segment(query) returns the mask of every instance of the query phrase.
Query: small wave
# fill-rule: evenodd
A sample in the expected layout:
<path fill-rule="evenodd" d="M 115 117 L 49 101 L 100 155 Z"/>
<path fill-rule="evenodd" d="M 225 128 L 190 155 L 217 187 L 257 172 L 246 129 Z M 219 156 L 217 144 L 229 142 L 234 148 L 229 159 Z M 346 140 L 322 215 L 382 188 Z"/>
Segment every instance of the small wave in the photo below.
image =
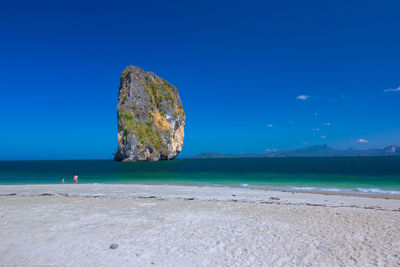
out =
<path fill-rule="evenodd" d="M 385 190 L 378 188 L 362 188 L 358 187 L 350 188 L 325 187 L 313 186 L 275 186 L 269 185 L 251 184 L 243 183 L 238 186 L 241 188 L 262 189 L 271 190 L 284 190 L 307 191 L 331 192 L 342 193 L 354 193 L 377 194 L 389 194 L 400 195 L 400 191 L 392 190 Z M 210 186 L 217 187 L 236 187 L 239 185 L 210 184 Z"/>
<path fill-rule="evenodd" d="M 399 194 L 400 196 L 400 191 L 390 190 L 385 190 L 378 188 L 333 188 L 313 187 L 290 187 L 290 189 L 295 190 L 301 190 L 318 191 L 335 192 L 354 193 L 358 192 L 372 194 Z"/>
<path fill-rule="evenodd" d="M 367 193 L 384 194 L 400 194 L 400 191 L 390 190 L 384 190 L 377 188 L 357 188 L 358 191 L 363 193 Z"/>
<path fill-rule="evenodd" d="M 315 190 L 318 188 L 314 187 L 290 187 L 290 189 L 297 190 Z"/>
<path fill-rule="evenodd" d="M 320 190 L 330 192 L 349 192 L 352 190 L 347 189 L 331 188 L 323 188 Z"/>
<path fill-rule="evenodd" d="M 221 184 L 211 184 L 212 187 L 230 187 L 232 186 Z"/>
<path fill-rule="evenodd" d="M 290 187 L 290 189 L 295 190 L 305 190 L 318 191 L 335 192 L 350 192 L 353 190 L 349 189 L 331 188 L 313 187 Z"/>

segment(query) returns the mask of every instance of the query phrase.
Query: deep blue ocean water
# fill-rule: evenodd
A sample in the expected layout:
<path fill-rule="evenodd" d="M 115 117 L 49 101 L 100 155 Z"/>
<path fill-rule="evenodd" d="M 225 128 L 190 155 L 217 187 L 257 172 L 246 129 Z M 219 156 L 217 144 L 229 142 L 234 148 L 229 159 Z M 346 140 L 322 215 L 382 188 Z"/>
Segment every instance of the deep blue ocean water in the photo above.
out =
<path fill-rule="evenodd" d="M 0 161 L 0 184 L 28 184 L 61 183 L 61 178 L 65 177 L 66 183 L 73 183 L 72 177 L 76 172 L 79 176 L 79 183 L 132 183 L 155 184 L 179 184 L 225 186 L 264 187 L 284 189 L 301 189 L 335 191 L 343 191 L 400 194 L 400 157 L 334 157 L 330 158 L 264 158 L 202 159 L 178 159 L 170 161 L 150 162 L 117 162 L 109 160 L 17 161 Z"/>

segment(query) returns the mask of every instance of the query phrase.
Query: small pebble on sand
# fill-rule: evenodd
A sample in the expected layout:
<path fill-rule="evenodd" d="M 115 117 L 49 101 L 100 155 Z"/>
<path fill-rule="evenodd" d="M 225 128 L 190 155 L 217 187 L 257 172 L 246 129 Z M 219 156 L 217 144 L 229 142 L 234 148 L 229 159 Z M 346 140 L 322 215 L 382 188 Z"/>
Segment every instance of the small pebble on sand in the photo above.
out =
<path fill-rule="evenodd" d="M 119 245 L 117 244 L 111 244 L 109 248 L 111 249 L 115 249 L 118 248 Z"/>

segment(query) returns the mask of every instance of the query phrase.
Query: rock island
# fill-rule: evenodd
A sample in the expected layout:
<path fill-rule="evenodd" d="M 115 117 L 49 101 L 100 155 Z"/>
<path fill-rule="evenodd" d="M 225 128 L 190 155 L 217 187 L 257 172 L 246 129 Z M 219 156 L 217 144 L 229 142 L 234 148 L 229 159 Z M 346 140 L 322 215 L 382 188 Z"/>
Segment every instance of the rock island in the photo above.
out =
<path fill-rule="evenodd" d="M 129 66 L 122 72 L 120 80 L 119 96 L 119 100 L 117 108 L 118 132 L 118 150 L 115 155 L 114 159 L 118 161 L 153 161 L 174 159 L 182 150 L 184 135 L 185 115 L 177 88 L 153 73 L 144 71 L 140 68 L 135 66 Z"/>

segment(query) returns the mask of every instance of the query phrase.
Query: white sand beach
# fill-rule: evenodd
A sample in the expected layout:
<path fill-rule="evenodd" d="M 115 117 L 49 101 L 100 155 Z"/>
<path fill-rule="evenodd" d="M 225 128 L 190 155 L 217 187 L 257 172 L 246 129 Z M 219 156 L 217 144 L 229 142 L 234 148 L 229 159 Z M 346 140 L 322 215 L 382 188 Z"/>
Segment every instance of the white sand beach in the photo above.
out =
<path fill-rule="evenodd" d="M 395 197 L 387 199 L 383 196 L 374 197 L 254 190 L 242 188 L 119 184 L 82 184 L 78 185 L 0 185 L 0 266 L 400 266 L 400 200 Z M 110 249 L 111 244 L 118 244 L 117 249 Z"/>

